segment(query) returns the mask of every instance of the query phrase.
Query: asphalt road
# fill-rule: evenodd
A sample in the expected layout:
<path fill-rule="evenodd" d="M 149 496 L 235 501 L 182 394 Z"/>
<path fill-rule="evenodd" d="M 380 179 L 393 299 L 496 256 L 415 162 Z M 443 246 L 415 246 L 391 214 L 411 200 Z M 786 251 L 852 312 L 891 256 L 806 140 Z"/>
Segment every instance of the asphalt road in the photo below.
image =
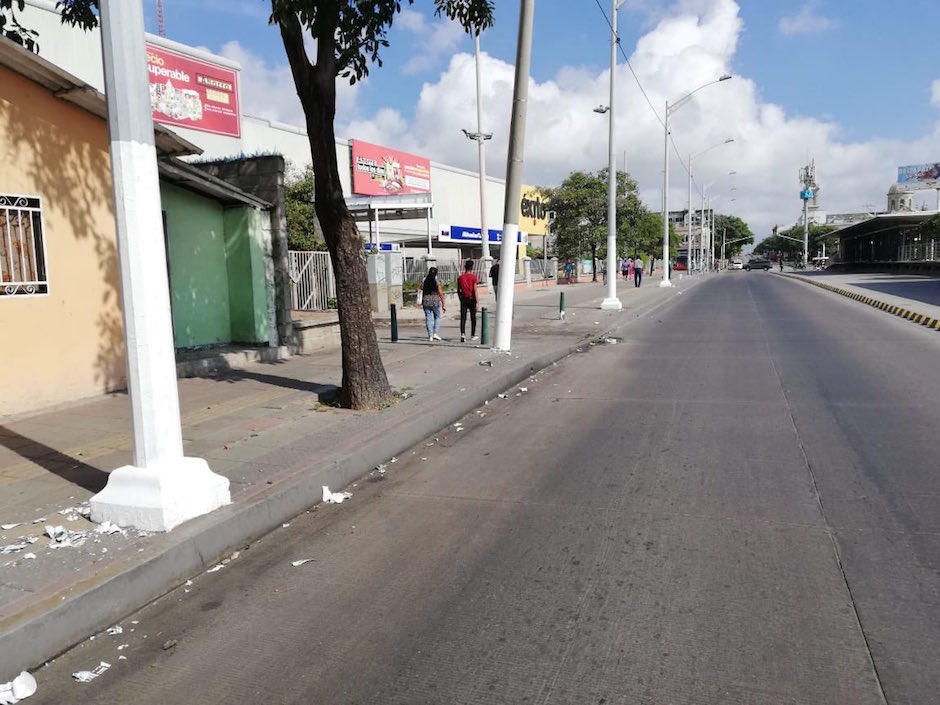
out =
<path fill-rule="evenodd" d="M 241 553 L 220 570 L 199 577 L 121 623 L 124 633 L 89 640 L 36 673 L 41 687 L 29 703 L 266 703 L 484 704 L 488 703 L 813 704 L 932 703 L 940 692 L 940 595 L 940 482 L 936 432 L 940 425 L 936 363 L 940 336 L 870 308 L 764 272 L 729 272 L 700 284 L 643 317 L 624 314 L 619 344 L 593 345 L 466 417 L 459 432 L 452 426 L 354 487 L 349 501 L 312 510 Z M 91 683 L 76 683 L 69 675 L 103 662 L 112 667 Z"/>

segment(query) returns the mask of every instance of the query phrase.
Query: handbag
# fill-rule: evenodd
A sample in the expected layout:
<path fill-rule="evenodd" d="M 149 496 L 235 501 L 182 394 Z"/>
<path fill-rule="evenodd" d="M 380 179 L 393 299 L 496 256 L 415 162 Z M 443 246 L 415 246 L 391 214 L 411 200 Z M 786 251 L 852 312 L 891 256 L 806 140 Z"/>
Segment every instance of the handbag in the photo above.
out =
<path fill-rule="evenodd" d="M 417 291 L 416 298 L 416 305 L 421 306 L 423 301 L 423 291 L 424 290 L 420 289 Z"/>

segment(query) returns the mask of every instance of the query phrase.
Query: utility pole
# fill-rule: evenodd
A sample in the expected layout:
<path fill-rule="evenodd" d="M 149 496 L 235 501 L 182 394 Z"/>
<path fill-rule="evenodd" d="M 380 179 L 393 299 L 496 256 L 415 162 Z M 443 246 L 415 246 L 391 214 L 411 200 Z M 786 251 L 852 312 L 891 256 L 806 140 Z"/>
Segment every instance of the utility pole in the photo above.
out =
<path fill-rule="evenodd" d="M 808 165 L 800 169 L 799 178 L 802 188 L 800 193 L 800 197 L 803 202 L 803 248 L 802 261 L 803 269 L 806 269 L 808 262 L 808 239 L 809 235 L 808 206 L 809 200 L 814 199 L 818 187 L 815 180 L 815 170 L 814 159 Z"/>
<path fill-rule="evenodd" d="M 504 208 L 503 232 L 500 253 L 501 268 L 503 276 L 499 277 L 496 329 L 494 349 L 509 352 L 511 348 L 513 298 L 515 279 L 514 267 L 507 269 L 507 263 L 515 263 L 519 225 L 519 208 L 527 110 L 527 93 L 530 71 L 533 22 L 535 0 L 521 0 L 513 97 L 507 163 L 507 172 Z"/>
<path fill-rule="evenodd" d="M 617 266 L 616 219 L 616 185 L 617 179 L 615 153 L 615 109 L 617 49 L 619 42 L 617 31 L 617 9 L 625 0 L 611 0 L 611 42 L 610 49 L 611 59 L 609 95 L 609 132 L 608 197 L 607 278 L 607 296 L 602 302 L 600 308 L 605 310 L 620 311 L 623 307 L 616 293 L 617 281 L 615 274 Z"/>
<path fill-rule="evenodd" d="M 168 531 L 184 521 L 209 512 L 230 502 L 229 479 L 213 473 L 204 459 L 184 457 L 167 274 L 165 256 L 155 143 L 147 77 L 142 3 L 123 0 L 101 0 L 101 34 L 110 141 L 111 168 L 127 367 L 127 379 L 133 431 L 132 464 L 111 471 L 104 489 L 90 499 L 92 520 L 98 523 L 106 521 L 150 531 Z"/>

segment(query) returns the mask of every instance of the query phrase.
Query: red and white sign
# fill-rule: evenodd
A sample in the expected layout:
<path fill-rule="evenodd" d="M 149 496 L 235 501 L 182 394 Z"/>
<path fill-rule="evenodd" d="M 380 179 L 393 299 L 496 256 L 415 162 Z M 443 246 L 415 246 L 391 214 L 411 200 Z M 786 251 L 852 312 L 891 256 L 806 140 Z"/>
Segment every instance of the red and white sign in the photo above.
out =
<path fill-rule="evenodd" d="M 425 158 L 352 139 L 352 159 L 353 193 L 359 195 L 399 195 L 430 192 L 430 162 Z"/>
<path fill-rule="evenodd" d="M 240 115 L 238 103 L 238 75 L 236 70 L 200 60 L 148 43 L 146 47 L 152 114 L 155 122 L 236 137 L 240 137 Z"/>

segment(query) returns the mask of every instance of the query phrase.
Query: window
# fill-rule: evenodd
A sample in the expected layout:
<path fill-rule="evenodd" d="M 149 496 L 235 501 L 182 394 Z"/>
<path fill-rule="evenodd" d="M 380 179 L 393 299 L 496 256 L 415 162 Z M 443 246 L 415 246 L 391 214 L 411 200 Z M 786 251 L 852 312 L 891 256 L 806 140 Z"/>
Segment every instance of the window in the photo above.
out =
<path fill-rule="evenodd" d="M 41 213 L 41 203 L 38 197 L 17 196 L 0 194 L 0 296 L 45 294 L 48 290 Z"/>

